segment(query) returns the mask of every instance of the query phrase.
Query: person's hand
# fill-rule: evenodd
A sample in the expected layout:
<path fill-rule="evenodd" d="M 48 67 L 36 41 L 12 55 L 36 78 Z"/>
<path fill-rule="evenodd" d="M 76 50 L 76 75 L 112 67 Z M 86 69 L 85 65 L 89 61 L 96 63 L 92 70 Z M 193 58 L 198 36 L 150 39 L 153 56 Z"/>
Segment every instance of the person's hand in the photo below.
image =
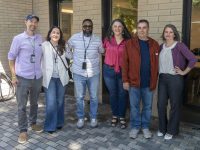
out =
<path fill-rule="evenodd" d="M 12 77 L 12 83 L 15 87 L 17 85 L 18 81 L 16 76 L 14 77 Z"/>
<path fill-rule="evenodd" d="M 185 72 L 180 69 L 179 67 L 175 66 L 174 70 L 175 68 L 175 73 L 179 75 L 185 75 Z"/>
<path fill-rule="evenodd" d="M 128 82 L 124 82 L 123 84 L 123 88 L 128 91 L 129 89 L 129 83 Z"/>

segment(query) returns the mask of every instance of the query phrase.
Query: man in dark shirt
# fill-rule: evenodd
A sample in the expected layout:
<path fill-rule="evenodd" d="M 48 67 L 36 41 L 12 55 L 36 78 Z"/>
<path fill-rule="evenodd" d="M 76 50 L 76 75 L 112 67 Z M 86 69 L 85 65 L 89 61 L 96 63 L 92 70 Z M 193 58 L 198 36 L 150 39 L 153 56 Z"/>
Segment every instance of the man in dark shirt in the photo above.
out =
<path fill-rule="evenodd" d="M 129 134 L 130 138 L 136 138 L 141 128 L 145 138 L 151 138 L 152 134 L 149 130 L 151 116 L 152 106 L 153 95 L 153 91 L 156 87 L 157 80 L 158 74 L 158 60 L 159 44 L 154 40 L 148 36 L 149 26 L 149 22 L 146 20 L 140 20 L 137 25 L 137 35 L 128 41 L 127 41 L 124 53 L 123 54 L 123 66 L 122 71 L 123 85 L 125 89 L 129 91 L 130 101 L 130 118 L 131 130 Z M 142 111 L 140 111 L 140 103 L 142 100 Z"/>

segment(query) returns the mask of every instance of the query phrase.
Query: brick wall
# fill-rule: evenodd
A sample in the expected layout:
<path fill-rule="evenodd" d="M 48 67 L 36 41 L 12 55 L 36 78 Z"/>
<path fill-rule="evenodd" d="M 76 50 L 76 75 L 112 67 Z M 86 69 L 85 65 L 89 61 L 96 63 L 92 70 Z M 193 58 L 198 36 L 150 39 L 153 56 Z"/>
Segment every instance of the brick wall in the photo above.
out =
<path fill-rule="evenodd" d="M 146 19 L 149 21 L 150 25 L 150 33 L 149 31 L 150 36 L 161 43 L 162 41 L 160 37 L 162 33 L 163 29 L 165 25 L 171 23 L 175 25 L 180 33 L 181 35 L 182 29 L 182 18 L 183 4 L 183 0 L 139 0 L 138 3 L 138 19 Z M 153 116 L 157 116 L 157 90 L 156 90 L 154 95 L 154 99 L 152 107 L 152 112 Z"/>
<path fill-rule="evenodd" d="M 50 24 L 49 23 L 49 0 L 33 0 L 33 13 L 39 17 L 40 18 L 38 30 L 39 33 L 42 34 L 43 38 L 46 38 L 47 33 L 49 29 Z"/>
<path fill-rule="evenodd" d="M 8 62 L 7 58 L 7 54 L 9 50 L 13 37 L 14 36 L 24 31 L 25 27 L 25 25 L 24 20 L 27 14 L 31 13 L 32 9 L 32 0 L 21 0 L 16 2 L 15 0 L 0 0 L 0 44 L 0 71 L 5 72 L 9 72 Z"/>
<path fill-rule="evenodd" d="M 161 42 L 160 36 L 161 36 L 163 29 L 165 25 L 171 23 L 175 25 L 178 29 L 181 34 L 182 30 L 182 16 L 183 4 L 183 0 L 140 0 L 138 2 L 138 19 L 142 19 L 143 18 L 147 19 L 150 23 L 150 36 L 152 36 L 152 37 L 160 42 Z"/>
<path fill-rule="evenodd" d="M 101 1 L 99 0 L 94 0 L 90 1 L 86 0 L 73 0 L 73 12 L 74 10 L 73 17 L 73 27 L 72 31 L 73 33 L 80 32 L 82 29 L 82 25 L 81 27 L 82 22 L 85 18 L 89 18 L 93 20 L 94 26 L 94 33 L 100 35 L 101 35 L 101 17 Z"/>

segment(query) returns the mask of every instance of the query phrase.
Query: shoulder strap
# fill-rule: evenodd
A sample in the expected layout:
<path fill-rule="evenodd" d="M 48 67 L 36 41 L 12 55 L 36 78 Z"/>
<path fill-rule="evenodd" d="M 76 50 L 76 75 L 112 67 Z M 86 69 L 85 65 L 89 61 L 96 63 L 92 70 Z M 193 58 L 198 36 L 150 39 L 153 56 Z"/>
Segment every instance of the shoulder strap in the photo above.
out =
<path fill-rule="evenodd" d="M 60 58 L 63 64 L 67 71 L 70 69 L 65 65 L 65 64 L 63 60 L 60 55 L 59 55 L 57 51 L 51 42 L 49 41 L 51 45 L 57 54 Z"/>

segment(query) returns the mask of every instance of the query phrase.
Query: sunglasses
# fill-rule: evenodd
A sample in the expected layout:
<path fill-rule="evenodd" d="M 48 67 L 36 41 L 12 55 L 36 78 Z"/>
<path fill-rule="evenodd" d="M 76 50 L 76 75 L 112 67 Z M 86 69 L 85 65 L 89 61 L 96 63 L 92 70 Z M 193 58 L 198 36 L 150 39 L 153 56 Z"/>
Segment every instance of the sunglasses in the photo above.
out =
<path fill-rule="evenodd" d="M 92 25 L 83 25 L 83 28 L 92 28 Z"/>

